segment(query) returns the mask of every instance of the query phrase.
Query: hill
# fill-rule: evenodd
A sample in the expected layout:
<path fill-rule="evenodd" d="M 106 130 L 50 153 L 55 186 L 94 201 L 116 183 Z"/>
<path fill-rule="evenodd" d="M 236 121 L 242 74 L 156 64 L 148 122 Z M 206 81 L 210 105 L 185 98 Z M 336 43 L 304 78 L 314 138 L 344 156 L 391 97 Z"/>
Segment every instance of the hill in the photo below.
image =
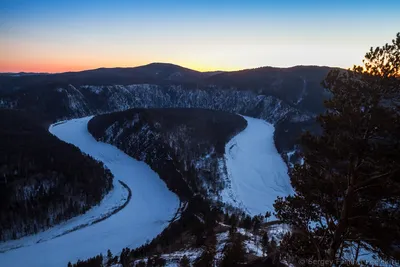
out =
<path fill-rule="evenodd" d="M 199 193 L 205 196 L 218 197 L 220 192 L 224 187 L 224 182 L 221 178 L 221 172 L 223 172 L 225 145 L 231 138 L 246 127 L 246 121 L 240 116 L 224 112 L 201 109 L 131 109 L 126 111 L 96 116 L 88 124 L 89 131 L 97 140 L 112 144 L 116 146 L 129 155 L 136 159 L 145 161 L 166 183 L 168 187 L 183 199 L 189 200 L 194 194 Z"/>

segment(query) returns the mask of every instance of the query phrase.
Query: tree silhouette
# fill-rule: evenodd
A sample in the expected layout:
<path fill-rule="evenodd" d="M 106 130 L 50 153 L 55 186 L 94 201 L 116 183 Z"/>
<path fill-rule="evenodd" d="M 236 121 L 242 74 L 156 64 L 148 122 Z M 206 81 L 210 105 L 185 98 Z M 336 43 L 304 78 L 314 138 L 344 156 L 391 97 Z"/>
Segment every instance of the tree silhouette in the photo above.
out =
<path fill-rule="evenodd" d="M 189 259 L 185 254 L 181 259 L 179 263 L 179 266 L 182 267 L 190 267 L 190 261 Z"/>
<path fill-rule="evenodd" d="M 244 263 L 245 261 L 246 248 L 245 250 L 243 236 L 237 233 L 233 235 L 232 235 L 228 243 L 226 245 L 225 244 L 223 257 L 219 265 L 221 267 L 229 267 L 234 266 L 237 264 Z"/>
<path fill-rule="evenodd" d="M 392 43 L 371 50 L 366 54 L 363 66 L 354 66 L 351 71 L 335 70 L 331 71 L 322 84 L 333 96 L 325 102 L 326 112 L 318 118 L 322 131 L 322 135 L 313 135 L 307 132 L 302 138 L 304 165 L 296 165 L 290 175 L 295 194 L 285 198 L 279 198 L 275 204 L 277 218 L 292 226 L 293 232 L 282 240 L 281 246 L 287 257 L 314 259 L 329 259 L 336 262 L 347 257 L 345 250 L 353 247 L 357 252 L 361 249 L 371 251 L 386 259 L 399 257 L 399 251 L 395 249 L 399 245 L 400 235 L 398 224 L 400 217 L 400 111 L 399 107 L 400 99 L 400 32 Z M 356 253 L 353 259 L 357 260 L 360 253 Z"/>

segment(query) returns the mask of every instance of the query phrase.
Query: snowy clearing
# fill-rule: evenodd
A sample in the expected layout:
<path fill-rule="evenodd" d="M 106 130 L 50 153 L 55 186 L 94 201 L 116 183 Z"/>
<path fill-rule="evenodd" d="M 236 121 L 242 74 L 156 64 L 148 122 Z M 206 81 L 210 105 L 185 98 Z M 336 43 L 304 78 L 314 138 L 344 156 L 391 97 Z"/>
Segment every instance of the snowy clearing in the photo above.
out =
<path fill-rule="evenodd" d="M 222 198 L 224 202 L 243 209 L 251 215 L 264 214 L 268 211 L 273 212 L 273 203 L 278 196 L 287 196 L 293 192 L 287 172 L 287 167 L 280 155 L 277 151 L 273 140 L 274 126 L 262 120 L 248 117 L 244 117 L 247 121 L 248 125 L 245 129 L 230 140 L 225 148 L 225 158 L 228 175 L 228 186 L 222 193 Z"/>
<path fill-rule="evenodd" d="M 154 238 L 167 226 L 179 207 L 179 198 L 169 190 L 165 184 L 159 177 L 147 164 L 135 160 L 113 146 L 96 141 L 87 130 L 87 124 L 91 117 L 81 118 L 52 125 L 49 130 L 60 139 L 76 146 L 83 152 L 103 162 L 108 169 L 114 174 L 114 188 L 99 205 L 93 208 L 83 215 L 74 218 L 47 231 L 15 241 L 1 243 L 0 248 L 11 248 L 18 243 L 21 248 L 10 250 L 0 254 L 0 262 L 2 267 L 11 267 L 28 266 L 32 267 L 61 266 L 65 267 L 69 261 L 74 262 L 80 259 L 85 259 L 101 253 L 105 254 L 108 248 L 114 254 L 118 254 L 124 247 L 135 248 Z M 55 238 L 54 237 L 71 229 L 75 226 L 94 221 L 114 208 L 124 203 L 128 194 L 127 190 L 117 181 L 123 181 L 132 191 L 132 198 L 125 208 L 103 221 Z"/>

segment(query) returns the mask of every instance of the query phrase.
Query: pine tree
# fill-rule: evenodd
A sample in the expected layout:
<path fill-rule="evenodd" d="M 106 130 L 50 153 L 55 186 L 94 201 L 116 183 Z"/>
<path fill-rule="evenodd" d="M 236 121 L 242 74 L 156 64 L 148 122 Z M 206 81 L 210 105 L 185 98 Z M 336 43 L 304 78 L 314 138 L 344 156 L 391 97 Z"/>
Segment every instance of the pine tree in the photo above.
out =
<path fill-rule="evenodd" d="M 128 248 L 124 248 L 121 253 L 120 256 L 120 264 L 124 267 L 125 267 L 129 266 L 130 262 L 130 249 Z"/>
<path fill-rule="evenodd" d="M 262 238 L 261 243 L 263 251 L 263 255 L 265 255 L 267 251 L 269 243 L 269 238 L 267 230 L 263 235 Z"/>
<path fill-rule="evenodd" d="M 165 259 L 160 256 L 162 255 L 156 255 L 153 259 L 153 266 L 156 267 L 164 267 L 166 265 L 166 261 Z"/>
<path fill-rule="evenodd" d="M 271 259 L 273 264 L 277 264 L 279 262 L 280 258 L 280 254 L 279 252 L 277 243 L 273 237 L 272 237 L 270 241 L 268 242 L 267 247 L 267 251 L 266 249 L 267 254 L 267 258 Z"/>
<path fill-rule="evenodd" d="M 238 216 L 236 214 L 232 214 L 230 218 L 229 219 L 229 225 L 234 226 L 232 227 L 237 227 L 237 225 L 239 221 Z"/>
<path fill-rule="evenodd" d="M 261 226 L 261 224 L 263 220 L 263 216 L 259 215 L 255 215 L 257 216 L 254 216 L 252 221 L 253 229 L 253 233 L 255 234 L 257 233 Z"/>
<path fill-rule="evenodd" d="M 242 235 L 236 233 L 236 234 L 232 236 L 232 238 L 229 243 L 226 244 L 224 250 L 224 254 L 219 266 L 222 267 L 230 267 L 245 262 L 245 258 L 246 250 L 244 246 L 243 237 Z"/>
<path fill-rule="evenodd" d="M 272 215 L 272 213 L 268 211 L 269 212 L 266 212 L 265 216 L 264 216 L 267 222 L 268 220 Z"/>
<path fill-rule="evenodd" d="M 211 248 L 206 248 L 202 253 L 201 255 L 196 261 L 193 265 L 195 267 L 210 267 L 214 266 L 215 256 L 215 250 L 209 249 Z"/>
<path fill-rule="evenodd" d="M 190 261 L 189 259 L 185 254 L 181 259 L 179 263 L 179 266 L 182 267 L 190 267 Z"/>
<path fill-rule="evenodd" d="M 149 267 L 154 267 L 154 261 L 152 257 L 150 255 L 147 260 L 147 262 L 146 266 Z"/>
<path fill-rule="evenodd" d="M 260 215 L 255 215 L 257 216 L 254 216 L 252 221 L 253 227 L 252 231 L 253 229 L 254 242 L 258 249 L 258 231 L 260 230 L 262 221 L 263 221 L 264 216 Z"/>
<path fill-rule="evenodd" d="M 290 175 L 295 194 L 285 198 L 279 198 L 274 205 L 277 218 L 293 227 L 293 232 L 282 240 L 281 246 L 287 257 L 296 258 L 339 260 L 342 256 L 343 248 L 356 245 L 374 252 L 385 258 L 400 257 L 399 252 L 393 249 L 400 239 L 398 224 L 400 219 L 400 136 L 400 32 L 393 42 L 382 47 L 370 50 L 366 55 L 363 66 L 355 66 L 351 71 L 335 70 L 331 71 L 323 83 L 324 88 L 328 89 L 332 97 L 325 102 L 326 112 L 318 118 L 323 132 L 319 135 L 305 134 L 302 138 L 302 145 L 304 164 L 295 166 Z"/>
<path fill-rule="evenodd" d="M 113 255 L 111 251 L 110 250 L 109 248 L 107 251 L 107 261 L 106 265 L 107 264 L 106 266 L 111 266 L 113 263 Z"/>
<path fill-rule="evenodd" d="M 246 230 L 250 230 L 252 227 L 252 220 L 250 216 L 248 215 L 247 214 L 243 220 L 243 224 L 242 222 L 243 228 L 245 228 Z"/>
<path fill-rule="evenodd" d="M 229 213 L 224 213 L 224 224 L 229 224 L 230 216 L 229 218 Z"/>
<path fill-rule="evenodd" d="M 193 265 L 195 267 L 211 267 L 215 265 L 216 245 L 217 242 L 215 232 L 211 230 L 207 232 L 207 238 L 203 247 L 203 251 L 201 255 L 195 262 Z"/>
<path fill-rule="evenodd" d="M 142 260 L 140 261 L 134 265 L 136 266 L 134 267 L 146 267 L 146 263 Z"/>

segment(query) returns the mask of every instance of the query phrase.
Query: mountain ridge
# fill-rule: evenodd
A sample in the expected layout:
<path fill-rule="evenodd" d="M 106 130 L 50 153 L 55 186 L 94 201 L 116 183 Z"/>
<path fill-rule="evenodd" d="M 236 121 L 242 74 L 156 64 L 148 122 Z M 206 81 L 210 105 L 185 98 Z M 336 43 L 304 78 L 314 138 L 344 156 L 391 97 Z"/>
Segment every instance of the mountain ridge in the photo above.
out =
<path fill-rule="evenodd" d="M 291 69 L 303 67 L 329 68 L 332 69 L 343 69 L 339 67 L 335 67 L 324 65 L 295 65 L 287 67 L 283 67 L 271 66 L 267 65 L 251 68 L 246 68 L 234 70 L 222 70 L 222 69 L 202 71 L 172 63 L 164 62 L 153 62 L 147 64 L 135 66 L 118 67 L 99 67 L 91 69 L 86 69 L 75 71 L 50 72 L 27 72 L 23 71 L 17 72 L 0 72 L 0 75 L 14 75 L 18 74 L 25 75 L 53 75 L 69 73 L 77 73 L 89 71 L 104 70 L 104 69 L 108 70 L 117 69 L 134 69 L 144 67 L 154 66 L 158 65 L 179 67 L 188 70 L 200 73 L 217 73 L 215 72 L 222 73 L 220 72 L 227 73 L 238 72 L 248 70 L 252 70 L 261 68 L 278 69 Z"/>

